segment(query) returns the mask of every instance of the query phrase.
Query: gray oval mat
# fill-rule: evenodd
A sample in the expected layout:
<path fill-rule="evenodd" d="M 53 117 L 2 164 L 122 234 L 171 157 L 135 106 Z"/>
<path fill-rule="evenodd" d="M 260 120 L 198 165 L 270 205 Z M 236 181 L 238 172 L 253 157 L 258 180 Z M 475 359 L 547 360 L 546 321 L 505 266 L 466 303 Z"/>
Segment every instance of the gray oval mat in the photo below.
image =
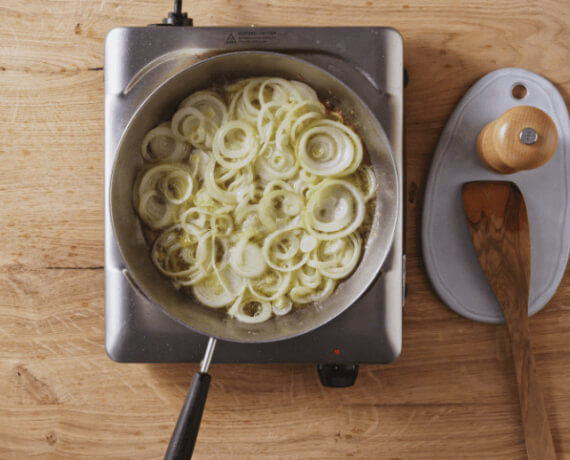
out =
<path fill-rule="evenodd" d="M 505 68 L 488 74 L 477 82 L 465 95 L 454 111 L 442 133 L 432 160 L 426 188 L 422 221 L 422 249 L 427 270 L 433 286 L 443 301 L 453 310 L 466 318 L 489 323 L 499 323 L 504 321 L 501 310 L 479 265 L 470 237 L 462 205 L 461 188 L 463 183 L 476 180 L 510 180 L 518 185 L 525 199 L 529 218 L 532 258 L 529 315 L 536 313 L 550 300 L 557 288 L 565 271 L 570 247 L 570 204 L 569 183 L 570 161 L 570 120 L 563 98 L 550 82 L 538 74 L 519 68 Z M 537 169 L 508 175 L 497 174 L 484 168 L 478 160 L 476 152 L 476 140 L 481 129 L 508 109 L 518 105 L 529 105 L 538 107 L 550 115 L 558 129 L 559 140 L 557 151 L 547 164 Z M 526 86 L 526 96 L 519 100 L 513 96 L 513 88 L 520 84 Z"/>

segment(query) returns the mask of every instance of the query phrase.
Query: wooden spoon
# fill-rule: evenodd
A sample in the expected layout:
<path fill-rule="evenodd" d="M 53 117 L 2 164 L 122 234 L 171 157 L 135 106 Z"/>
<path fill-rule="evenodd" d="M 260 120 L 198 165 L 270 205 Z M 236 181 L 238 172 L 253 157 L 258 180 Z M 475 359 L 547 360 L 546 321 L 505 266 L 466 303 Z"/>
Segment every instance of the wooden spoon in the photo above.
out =
<path fill-rule="evenodd" d="M 548 460 L 556 458 L 550 428 L 536 371 L 536 366 L 530 345 L 528 327 L 528 304 L 530 281 L 531 251 L 528 219 L 524 199 L 518 187 L 513 183 L 505 181 L 481 181 L 466 183 L 463 187 L 463 203 L 471 236 L 480 264 L 501 307 L 506 320 L 507 329 L 509 334 L 516 373 L 527 455 L 530 460 Z"/>

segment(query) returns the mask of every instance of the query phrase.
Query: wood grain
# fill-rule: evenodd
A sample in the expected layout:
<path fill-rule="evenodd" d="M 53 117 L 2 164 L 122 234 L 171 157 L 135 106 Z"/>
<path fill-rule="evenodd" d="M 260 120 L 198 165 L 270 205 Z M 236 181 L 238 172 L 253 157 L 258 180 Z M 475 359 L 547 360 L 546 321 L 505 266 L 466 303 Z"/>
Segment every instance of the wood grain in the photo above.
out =
<path fill-rule="evenodd" d="M 488 72 L 505 66 L 520 66 L 542 74 L 556 85 L 569 104 L 570 3 L 556 0 L 531 1 L 359 0 L 352 2 L 337 0 L 194 0 L 184 5 L 197 26 L 237 25 L 390 25 L 404 36 L 405 65 L 410 75 L 405 104 L 407 135 L 407 279 L 409 292 L 404 311 L 403 354 L 390 366 L 362 366 L 355 387 L 342 390 L 321 388 L 313 365 L 211 365 L 212 384 L 195 454 L 196 459 L 356 458 L 361 459 L 523 459 L 525 451 L 511 351 L 502 328 L 466 321 L 444 307 L 430 286 L 422 261 L 419 233 L 425 179 L 437 139 L 456 103 L 473 83 Z M 106 33 L 115 26 L 138 26 L 159 21 L 172 8 L 171 0 L 63 0 L 15 2 L 0 0 L 0 192 L 2 198 L 0 236 L 4 244 L 0 255 L 0 458 L 5 459 L 155 459 L 163 456 L 192 375 L 199 365 L 134 365 L 113 363 L 104 353 L 103 156 L 103 46 Z M 570 459 L 570 271 L 545 309 L 528 322 L 558 458 Z"/>
<path fill-rule="evenodd" d="M 518 187 L 513 183 L 506 181 L 479 181 L 464 184 L 462 189 L 463 203 L 472 240 L 479 262 L 504 314 L 509 335 L 516 374 L 526 449 L 529 460 L 556 460 L 550 427 L 536 370 L 536 366 L 529 339 L 528 320 L 528 301 L 530 289 L 531 265 L 531 248 L 528 216 L 524 199 Z"/>

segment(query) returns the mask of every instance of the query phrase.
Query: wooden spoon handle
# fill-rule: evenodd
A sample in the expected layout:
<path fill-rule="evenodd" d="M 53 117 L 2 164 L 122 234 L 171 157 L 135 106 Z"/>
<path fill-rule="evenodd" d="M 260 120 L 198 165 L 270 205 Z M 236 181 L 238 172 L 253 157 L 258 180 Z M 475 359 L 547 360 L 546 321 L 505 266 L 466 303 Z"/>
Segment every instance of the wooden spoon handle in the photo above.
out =
<path fill-rule="evenodd" d="M 532 352 L 528 335 L 528 326 L 527 321 L 506 321 L 510 337 L 513 358 L 516 374 L 522 419 L 525 435 L 525 441 L 527 453 L 529 460 L 555 460 L 556 456 L 549 424 L 542 393 L 537 376 L 535 360 Z"/>
<path fill-rule="evenodd" d="M 513 360 L 515 366 L 527 455 L 530 460 L 555 460 L 555 452 L 543 399 L 537 376 L 535 363 L 530 345 L 528 327 L 528 303 L 530 287 L 531 256 L 530 233 L 527 211 L 523 196 L 515 184 L 502 181 L 486 181 L 463 184 L 463 201 L 470 233 L 479 262 L 503 311 L 511 341 Z"/>

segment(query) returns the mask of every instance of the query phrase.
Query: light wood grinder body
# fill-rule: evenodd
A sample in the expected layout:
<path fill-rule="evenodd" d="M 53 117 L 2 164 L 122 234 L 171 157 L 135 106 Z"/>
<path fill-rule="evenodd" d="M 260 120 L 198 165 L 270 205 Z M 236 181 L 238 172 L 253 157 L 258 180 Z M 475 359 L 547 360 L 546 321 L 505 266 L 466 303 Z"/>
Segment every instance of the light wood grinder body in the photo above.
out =
<path fill-rule="evenodd" d="M 505 111 L 500 117 L 486 125 L 479 134 L 477 141 L 477 151 L 480 161 L 491 170 L 503 174 L 510 174 L 524 170 L 529 170 L 537 168 L 548 162 L 555 152 L 558 144 L 558 134 L 556 126 L 548 114 L 534 106 L 518 106 Z"/>

